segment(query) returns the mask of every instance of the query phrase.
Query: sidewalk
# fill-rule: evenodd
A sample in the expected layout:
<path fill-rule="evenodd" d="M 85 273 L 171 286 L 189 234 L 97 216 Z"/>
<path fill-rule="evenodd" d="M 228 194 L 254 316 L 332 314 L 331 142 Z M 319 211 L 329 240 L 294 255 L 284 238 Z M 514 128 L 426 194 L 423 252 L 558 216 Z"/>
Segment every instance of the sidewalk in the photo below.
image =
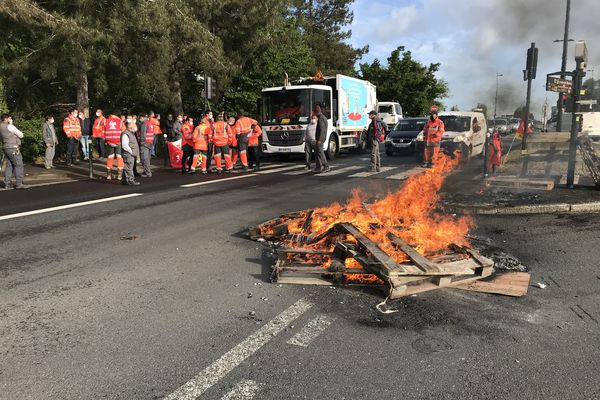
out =
<path fill-rule="evenodd" d="M 66 166 L 64 162 L 59 162 L 55 163 L 56 169 L 45 169 L 44 164 L 32 163 L 25 163 L 25 184 L 31 187 L 52 185 L 85 180 L 89 179 L 89 161 L 80 161 L 78 165 Z M 102 160 L 93 160 L 93 174 L 94 178 L 104 178 L 106 175 L 106 162 Z M 164 162 L 163 158 L 152 158 L 151 162 L 153 173 L 161 171 L 171 170 L 171 167 L 164 168 Z M 4 169 L 0 173 L 1 180 L 4 176 Z M 138 164 L 138 172 L 142 169 L 141 164 Z"/>
<path fill-rule="evenodd" d="M 555 213 L 577 213 L 600 212 L 600 191 L 595 185 L 587 170 L 578 158 L 576 171 L 578 183 L 573 190 L 567 188 L 564 179 L 568 165 L 563 161 L 552 161 L 550 172 L 543 177 L 554 182 L 554 186 L 552 190 L 512 187 L 499 187 L 487 184 L 482 175 L 483 159 L 476 158 L 468 165 L 459 170 L 447 178 L 442 189 L 442 201 L 448 212 L 493 215 Z M 519 150 L 516 154 L 512 154 L 507 163 L 495 176 L 500 176 L 504 175 L 508 177 L 519 176 L 522 165 L 522 161 Z M 534 161 L 541 164 L 537 169 L 542 167 L 542 161 Z"/>

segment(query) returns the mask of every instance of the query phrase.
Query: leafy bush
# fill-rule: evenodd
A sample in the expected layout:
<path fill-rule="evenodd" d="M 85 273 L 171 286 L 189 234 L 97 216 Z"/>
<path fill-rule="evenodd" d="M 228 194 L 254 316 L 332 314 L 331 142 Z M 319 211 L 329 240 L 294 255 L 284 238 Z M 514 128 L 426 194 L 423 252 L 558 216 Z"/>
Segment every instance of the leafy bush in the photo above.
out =
<path fill-rule="evenodd" d="M 13 119 L 16 127 L 23 132 L 24 136 L 22 140 L 21 151 L 24 161 L 33 161 L 39 156 L 43 155 L 45 148 L 42 137 L 42 126 L 45 121 L 43 117 L 34 117 L 27 119 L 22 119 L 15 116 Z"/>

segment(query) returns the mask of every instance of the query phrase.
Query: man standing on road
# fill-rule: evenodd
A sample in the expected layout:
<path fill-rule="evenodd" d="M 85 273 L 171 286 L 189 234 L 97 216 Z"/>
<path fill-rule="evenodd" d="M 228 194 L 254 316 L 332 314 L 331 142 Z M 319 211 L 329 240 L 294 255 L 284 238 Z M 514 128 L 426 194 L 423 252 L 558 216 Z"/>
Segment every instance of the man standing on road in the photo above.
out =
<path fill-rule="evenodd" d="M 371 172 L 380 172 L 381 170 L 380 145 L 385 139 L 387 128 L 386 124 L 382 120 L 378 118 L 377 112 L 374 110 L 369 112 L 369 117 L 371 120 L 367 130 L 367 137 L 371 146 Z"/>
<path fill-rule="evenodd" d="M 102 159 L 106 158 L 106 152 L 104 140 L 105 132 L 105 124 L 106 120 L 101 109 L 96 109 L 96 118 L 94 121 L 92 128 L 92 136 L 94 144 L 95 145 L 91 147 L 95 147 L 101 160 Z"/>
<path fill-rule="evenodd" d="M 316 132 L 318 117 L 313 113 L 311 116 L 311 121 L 307 127 L 304 137 L 305 145 L 305 169 L 310 171 L 311 167 L 311 161 L 313 152 L 315 152 L 316 148 Z"/>
<path fill-rule="evenodd" d="M 45 152 L 45 160 L 44 158 L 45 168 L 48 169 L 55 168 L 53 165 L 53 160 L 55 156 L 55 150 L 58 143 L 57 137 L 55 132 L 54 123 L 54 117 L 50 115 L 46 117 L 46 121 L 43 125 L 42 130 L 42 137 L 46 147 Z"/>
<path fill-rule="evenodd" d="M 194 130 L 193 135 L 194 147 L 194 154 L 191 171 L 195 173 L 199 158 L 201 165 L 201 172 L 206 175 L 207 171 L 207 158 L 208 144 L 212 137 L 212 130 L 211 130 L 207 120 L 203 118 L 198 126 Z"/>
<path fill-rule="evenodd" d="M 226 170 L 229 173 L 233 172 L 233 165 L 231 159 L 230 150 L 228 145 L 229 137 L 227 127 L 227 123 L 223 122 L 223 115 L 219 113 L 218 120 L 213 127 L 213 140 L 212 140 L 214 151 L 215 162 L 218 174 L 223 172 L 222 163 L 222 157 L 224 158 Z"/>
<path fill-rule="evenodd" d="M 183 125 L 183 115 L 179 114 L 178 114 L 176 120 L 173 125 L 173 141 L 177 141 L 181 139 L 182 137 L 182 133 L 181 129 Z"/>
<path fill-rule="evenodd" d="M 81 137 L 82 130 L 81 129 L 81 123 L 78 117 L 78 111 L 75 107 L 63 121 L 63 130 L 68 140 L 66 159 L 67 167 L 73 164 L 77 164 L 77 158 L 79 146 L 79 142 Z"/>
<path fill-rule="evenodd" d="M 260 171 L 260 152 L 259 143 L 260 145 L 259 139 L 262 135 L 262 131 L 258 123 L 252 125 L 252 131 L 249 137 L 248 145 L 249 157 L 249 169 L 257 171 Z"/>
<path fill-rule="evenodd" d="M 237 140 L 238 144 L 239 155 L 242 165 L 242 169 L 247 172 L 248 168 L 248 162 L 247 151 L 248 147 L 249 137 L 252 131 L 252 125 L 257 124 L 257 121 L 245 116 L 243 112 L 239 112 L 237 120 L 235 127 Z"/>
<path fill-rule="evenodd" d="M 316 134 L 316 167 L 314 173 L 330 172 L 330 169 L 324 152 L 323 145 L 327 138 L 328 122 L 327 118 L 322 112 L 321 106 L 317 104 L 314 109 L 314 113 L 317 117 Z"/>
<path fill-rule="evenodd" d="M 107 152 L 107 160 L 106 164 L 107 168 L 107 180 L 112 179 L 112 171 L 115 157 L 117 161 L 118 174 L 117 179 L 121 181 L 124 164 L 122 156 L 121 139 L 121 135 L 125 128 L 123 120 L 112 113 L 106 120 L 105 136 L 105 140 Z"/>
<path fill-rule="evenodd" d="M 174 121 L 173 120 L 173 115 L 169 113 L 165 122 L 165 129 L 168 140 L 172 140 L 174 135 L 173 130 Z"/>
<path fill-rule="evenodd" d="M 1 116 L 0 129 L 0 136 L 2 140 L 4 155 L 6 159 L 5 182 L 4 189 L 12 189 L 12 177 L 14 172 L 17 185 L 13 186 L 17 189 L 25 189 L 29 187 L 23 184 L 24 174 L 24 167 L 21 153 L 19 148 L 24 134 L 14 126 L 12 118 L 9 114 L 4 114 Z"/>
<path fill-rule="evenodd" d="M 134 175 L 135 159 L 140 157 L 140 153 L 139 148 L 135 134 L 137 130 L 137 126 L 135 122 L 129 122 L 127 125 L 127 129 L 121 134 L 121 142 L 122 154 L 124 161 L 124 178 L 122 184 L 127 185 L 139 185 L 140 183 L 136 181 Z"/>
<path fill-rule="evenodd" d="M 430 118 L 425 124 L 423 131 L 423 135 L 425 143 L 424 154 L 424 162 L 423 167 L 430 168 L 433 166 L 434 161 L 439 153 L 440 149 L 442 135 L 445 133 L 445 127 L 443 121 L 438 116 L 438 107 L 434 104 L 431 108 Z"/>
<path fill-rule="evenodd" d="M 153 148 L 155 137 L 154 130 L 155 126 L 151 120 L 150 121 L 144 113 L 140 117 L 141 126 L 140 129 L 140 156 L 143 168 L 143 172 L 141 176 L 147 178 L 152 177 L 151 164 L 151 156 Z"/>
<path fill-rule="evenodd" d="M 182 126 L 181 130 L 182 132 L 182 141 L 181 146 L 183 154 L 181 164 L 181 173 L 191 173 L 191 171 L 194 155 L 194 139 L 193 135 L 194 129 L 193 122 L 193 118 L 188 118 Z"/>
<path fill-rule="evenodd" d="M 89 160 L 90 152 L 90 147 L 91 123 L 89 117 L 85 115 L 85 112 L 81 109 L 78 114 L 80 119 L 81 129 L 81 137 L 80 142 L 81 142 L 84 159 L 85 161 Z"/>

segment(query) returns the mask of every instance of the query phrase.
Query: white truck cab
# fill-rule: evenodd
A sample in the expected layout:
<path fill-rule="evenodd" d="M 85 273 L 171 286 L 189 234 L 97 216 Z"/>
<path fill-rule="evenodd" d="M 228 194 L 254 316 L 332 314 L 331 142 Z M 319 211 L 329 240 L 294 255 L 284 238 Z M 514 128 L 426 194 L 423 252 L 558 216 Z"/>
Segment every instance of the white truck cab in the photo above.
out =
<path fill-rule="evenodd" d="M 402 108 L 400 104 L 396 102 L 378 102 L 377 110 L 379 118 L 381 118 L 387 125 L 390 131 L 403 117 L 403 113 Z"/>

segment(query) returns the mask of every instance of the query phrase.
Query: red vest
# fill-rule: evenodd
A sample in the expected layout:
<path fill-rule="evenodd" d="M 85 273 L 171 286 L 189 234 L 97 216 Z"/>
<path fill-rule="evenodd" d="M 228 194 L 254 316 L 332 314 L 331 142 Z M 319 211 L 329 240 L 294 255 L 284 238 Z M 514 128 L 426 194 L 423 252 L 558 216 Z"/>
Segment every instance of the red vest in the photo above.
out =
<path fill-rule="evenodd" d="M 121 136 L 123 124 L 122 120 L 116 116 L 112 115 L 106 120 L 105 127 L 105 141 L 110 144 L 118 145 L 121 141 Z"/>
<path fill-rule="evenodd" d="M 104 137 L 105 127 L 105 120 L 106 120 L 104 116 L 100 116 L 95 119 L 92 130 L 92 137 L 95 138 L 102 138 Z"/>
<path fill-rule="evenodd" d="M 143 123 L 146 125 L 147 129 L 146 133 L 145 138 L 144 137 L 146 143 L 153 143 L 154 139 L 154 124 L 148 120 Z"/>

